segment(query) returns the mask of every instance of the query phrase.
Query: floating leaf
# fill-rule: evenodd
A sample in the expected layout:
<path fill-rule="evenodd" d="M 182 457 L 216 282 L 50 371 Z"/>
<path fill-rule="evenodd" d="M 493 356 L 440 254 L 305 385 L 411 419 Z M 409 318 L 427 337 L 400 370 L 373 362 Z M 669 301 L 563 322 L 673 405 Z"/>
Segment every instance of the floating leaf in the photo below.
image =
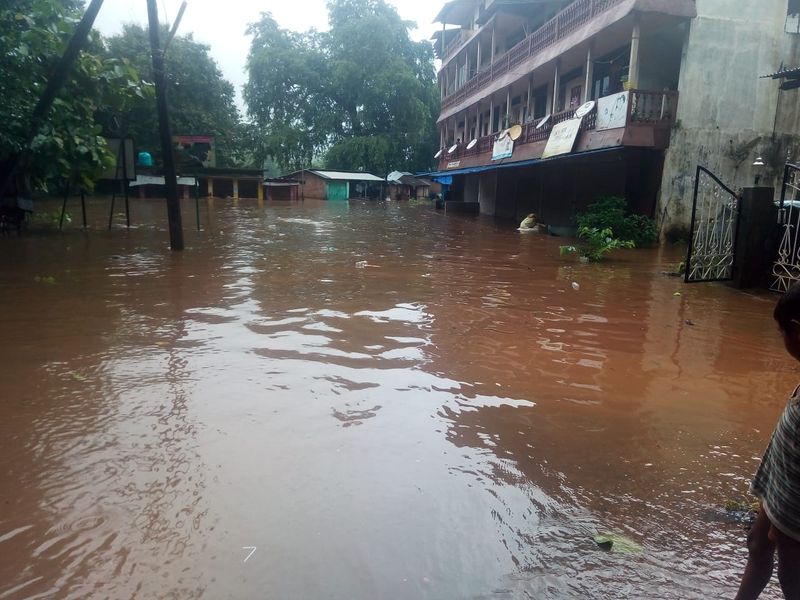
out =
<path fill-rule="evenodd" d="M 621 535 L 606 533 L 599 533 L 592 538 L 598 546 L 607 551 L 618 554 L 642 554 L 642 547 L 631 539 Z"/>

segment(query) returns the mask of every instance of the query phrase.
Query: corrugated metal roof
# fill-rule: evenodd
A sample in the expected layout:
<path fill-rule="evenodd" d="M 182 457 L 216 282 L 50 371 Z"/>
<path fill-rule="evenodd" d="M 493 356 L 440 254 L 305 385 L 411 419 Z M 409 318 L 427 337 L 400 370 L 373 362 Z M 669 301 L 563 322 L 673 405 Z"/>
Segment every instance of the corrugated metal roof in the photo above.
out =
<path fill-rule="evenodd" d="M 404 172 L 394 171 L 387 176 L 387 182 L 390 185 L 404 185 L 417 187 L 430 186 L 431 182 L 417 177 L 408 172 Z"/>
<path fill-rule="evenodd" d="M 420 174 L 416 177 L 428 177 L 439 182 L 441 178 L 449 178 L 456 175 L 461 175 L 479 173 L 496 170 L 530 166 L 536 164 L 571 158 L 578 158 L 616 151 L 623 149 L 622 145 L 612 147 L 561 155 L 546 159 L 530 159 L 514 162 L 479 166 Z"/>
<path fill-rule="evenodd" d="M 463 19 L 468 14 L 470 10 L 474 10 L 476 4 L 475 0 L 451 0 L 446 2 L 432 23 L 439 23 L 462 24 L 458 21 L 448 21 L 449 15 L 453 12 L 460 13 L 457 17 Z"/>
<path fill-rule="evenodd" d="M 365 181 L 382 182 L 385 180 L 370 173 L 358 172 L 323 171 L 321 170 L 312 170 L 311 172 L 323 178 L 332 180 L 353 181 Z"/>

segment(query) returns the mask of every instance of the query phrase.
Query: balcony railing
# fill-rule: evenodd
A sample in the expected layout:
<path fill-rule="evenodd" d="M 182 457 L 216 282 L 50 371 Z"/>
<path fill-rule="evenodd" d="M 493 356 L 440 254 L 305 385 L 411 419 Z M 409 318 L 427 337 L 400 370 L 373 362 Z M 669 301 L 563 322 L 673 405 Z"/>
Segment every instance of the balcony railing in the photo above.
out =
<path fill-rule="evenodd" d="M 670 128 L 675 122 L 679 94 L 675 91 L 663 91 L 631 90 L 629 99 L 626 126 L 650 126 L 658 128 Z M 535 123 L 529 123 L 523 126 L 523 133 L 515 144 L 521 145 L 547 141 L 555 125 L 575 117 L 575 108 L 552 115 L 547 124 L 537 129 Z M 478 142 L 472 149 L 467 149 L 465 145 L 461 145 L 451 154 L 445 153 L 440 160 L 440 167 L 452 161 L 491 152 L 497 135 L 493 134 L 479 138 Z M 597 111 L 593 110 L 589 115 L 584 116 L 579 131 L 596 131 L 597 121 Z"/>
<path fill-rule="evenodd" d="M 620 3 L 625 0 L 578 0 L 571 4 L 496 60 L 487 68 L 479 72 L 461 87 L 443 99 L 442 110 L 460 103 L 493 81 L 500 78 L 525 60 L 559 41 L 589 21 L 597 15 Z M 446 57 L 450 54 L 452 43 L 447 50 Z"/>

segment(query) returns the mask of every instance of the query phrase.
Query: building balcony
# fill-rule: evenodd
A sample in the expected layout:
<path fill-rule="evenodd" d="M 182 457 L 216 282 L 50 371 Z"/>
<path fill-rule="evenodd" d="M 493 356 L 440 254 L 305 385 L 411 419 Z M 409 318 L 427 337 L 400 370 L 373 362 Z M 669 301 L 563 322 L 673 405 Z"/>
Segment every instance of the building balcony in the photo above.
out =
<path fill-rule="evenodd" d="M 491 63 L 478 69 L 473 73 L 469 72 L 466 80 L 454 89 L 447 89 L 442 100 L 441 121 L 467 107 L 479 99 L 513 84 L 544 65 L 551 64 L 563 54 L 587 42 L 608 28 L 611 37 L 619 35 L 621 27 L 625 29 L 629 27 L 635 15 L 647 15 L 654 25 L 661 22 L 665 17 L 682 19 L 696 17 L 695 0 L 576 0 Z M 462 41 L 448 48 L 448 57 L 469 45 Z M 626 20 L 629 25 L 621 26 Z"/>
<path fill-rule="evenodd" d="M 630 90 L 624 126 L 611 129 L 597 130 L 597 108 L 583 118 L 574 153 L 620 147 L 634 147 L 654 149 L 666 149 L 669 145 L 671 129 L 675 121 L 679 94 L 675 91 Z M 467 149 L 466 144 L 460 143 L 452 153 L 443 152 L 439 164 L 439 170 L 443 172 L 476 167 L 504 164 L 541 158 L 554 126 L 575 116 L 575 108 L 552 115 L 545 125 L 537 128 L 536 123 L 525 124 L 521 137 L 515 142 L 513 157 L 499 161 L 492 161 L 492 152 L 497 134 L 480 137 L 474 147 Z"/>
<path fill-rule="evenodd" d="M 456 32 L 452 40 L 446 46 L 443 57 L 443 61 L 446 61 L 458 51 L 475 36 L 476 31 L 472 30 L 463 29 Z"/>

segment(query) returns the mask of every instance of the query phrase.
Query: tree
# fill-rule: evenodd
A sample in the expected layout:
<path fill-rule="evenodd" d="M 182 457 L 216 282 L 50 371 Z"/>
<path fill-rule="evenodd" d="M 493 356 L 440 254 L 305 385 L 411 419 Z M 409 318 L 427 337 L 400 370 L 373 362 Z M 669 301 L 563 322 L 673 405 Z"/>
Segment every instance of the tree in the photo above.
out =
<path fill-rule="evenodd" d="M 308 166 L 315 156 L 328 145 L 329 136 L 336 126 L 333 107 L 326 96 L 328 84 L 324 35 L 312 30 L 304 34 L 297 34 L 280 28 L 272 16 L 266 12 L 258 23 L 250 25 L 248 32 L 253 38 L 247 64 L 249 80 L 244 89 L 244 97 L 249 116 L 253 121 L 253 143 L 257 159 L 263 163 L 273 158 L 284 169 L 299 169 Z"/>
<path fill-rule="evenodd" d="M 147 91 L 140 83 L 136 70 L 127 62 L 103 57 L 103 40 L 93 31 L 86 49 L 81 53 L 64 88 L 55 100 L 53 108 L 33 140 L 27 162 L 21 167 L 37 188 L 44 189 L 55 181 L 61 184 L 66 181 L 91 188 L 96 178 L 113 163 L 102 134 L 102 126 L 96 117 L 99 110 L 123 110 L 133 97 L 146 97 Z M 13 0 L 0 10 L 0 99 L 0 163 L 6 163 L 12 155 L 23 153 L 26 149 L 33 110 L 55 65 L 59 61 L 80 17 L 81 2 L 74 0 Z"/>
<path fill-rule="evenodd" d="M 437 145 L 435 120 L 439 109 L 439 94 L 436 84 L 431 45 L 423 42 L 413 42 L 408 35 L 413 24 L 402 20 L 395 9 L 383 0 L 331 0 L 328 4 L 330 30 L 324 33 L 314 31 L 298 34 L 281 29 L 268 13 L 248 30 L 254 38 L 248 60 L 249 79 L 244 95 L 249 115 L 258 129 L 257 154 L 261 159 L 272 157 L 288 170 L 306 167 L 315 157 L 322 157 L 329 168 L 375 171 L 383 174 L 395 169 L 415 171 L 429 169 Z"/>
<path fill-rule="evenodd" d="M 244 134 L 235 102 L 234 86 L 224 78 L 217 64 L 209 53 L 209 46 L 198 42 L 190 35 L 176 36 L 167 50 L 165 60 L 171 123 L 175 134 L 215 135 L 216 139 L 217 166 L 238 166 L 245 161 L 242 140 Z M 157 158 L 160 154 L 158 120 L 154 101 L 147 99 L 133 104 L 118 116 L 121 128 L 125 134 L 135 139 L 138 147 L 149 149 Z M 153 80 L 148 31 L 138 25 L 130 24 L 125 26 L 121 34 L 108 39 L 108 57 L 128 61 L 138 69 L 146 79 Z M 168 31 L 164 28 L 161 39 L 166 39 Z"/>

